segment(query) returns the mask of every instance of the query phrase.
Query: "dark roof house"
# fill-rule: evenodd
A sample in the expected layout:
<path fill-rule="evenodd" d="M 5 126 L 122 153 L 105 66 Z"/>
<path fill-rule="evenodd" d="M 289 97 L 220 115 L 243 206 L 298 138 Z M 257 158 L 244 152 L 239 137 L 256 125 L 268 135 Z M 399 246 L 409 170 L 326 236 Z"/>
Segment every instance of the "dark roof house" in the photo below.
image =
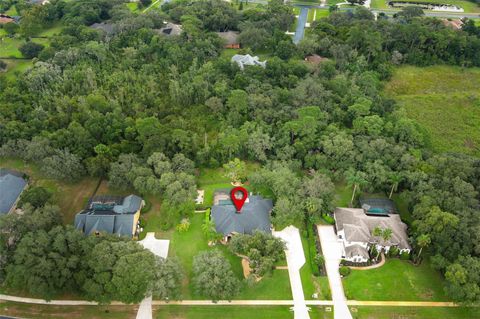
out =
<path fill-rule="evenodd" d="M 216 231 L 225 235 L 226 236 L 237 233 L 244 234 L 251 234 L 256 230 L 270 233 L 271 231 L 270 213 L 273 207 L 272 200 L 263 198 L 262 196 L 254 195 L 249 196 L 242 208 L 240 212 L 237 213 L 236 209 L 230 199 L 229 190 L 216 190 L 214 197 L 214 204 L 211 209 L 211 217 L 215 224 Z"/>
<path fill-rule="evenodd" d="M 179 36 L 182 32 L 182 26 L 180 25 L 169 22 L 166 22 L 166 24 L 164 28 L 154 30 L 156 31 L 156 32 L 162 35 L 169 36 Z"/>
<path fill-rule="evenodd" d="M 0 170 L 0 214 L 7 214 L 11 212 L 15 207 L 18 200 L 21 194 L 27 185 L 27 181 L 24 179 L 23 174 L 18 172 L 2 168 Z"/>
<path fill-rule="evenodd" d="M 95 23 L 89 26 L 90 28 L 101 31 L 103 33 L 108 36 L 113 34 L 115 30 L 115 25 L 112 23 L 100 22 L 102 23 Z"/>
<path fill-rule="evenodd" d="M 224 40 L 225 46 L 224 44 L 224 48 L 238 49 L 240 48 L 240 44 L 238 40 L 239 32 L 237 31 L 227 31 L 225 32 L 216 32 L 217 35 Z"/>
<path fill-rule="evenodd" d="M 121 236 L 134 236 L 137 232 L 137 227 L 140 211 L 144 204 L 143 199 L 135 195 L 130 195 L 126 197 L 110 196 L 96 196 L 89 201 L 86 208 L 77 214 L 75 218 L 75 227 L 88 235 L 104 232 Z"/>

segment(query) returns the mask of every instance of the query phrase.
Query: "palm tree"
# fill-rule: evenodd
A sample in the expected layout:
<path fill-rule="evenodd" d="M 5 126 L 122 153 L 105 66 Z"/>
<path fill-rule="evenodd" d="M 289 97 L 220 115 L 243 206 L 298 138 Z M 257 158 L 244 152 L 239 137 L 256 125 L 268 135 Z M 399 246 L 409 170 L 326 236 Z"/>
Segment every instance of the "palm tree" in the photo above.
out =
<path fill-rule="evenodd" d="M 360 171 L 356 171 L 352 169 L 349 169 L 346 173 L 346 177 L 347 183 L 349 186 L 353 186 L 352 199 L 351 197 L 350 206 L 351 208 L 353 205 L 353 200 L 354 200 L 357 189 L 360 189 L 360 186 L 363 186 L 367 184 L 365 173 L 364 173 Z"/>
<path fill-rule="evenodd" d="M 423 234 L 417 237 L 417 244 L 420 248 L 417 258 L 419 258 L 422 252 L 423 248 L 427 247 L 431 242 L 431 240 L 430 235 L 426 234 Z"/>
<path fill-rule="evenodd" d="M 382 235 L 382 230 L 381 228 L 377 226 L 377 227 L 374 228 L 372 234 L 374 235 L 372 236 L 379 237 Z"/>
<path fill-rule="evenodd" d="M 392 229 L 388 228 L 387 228 L 383 230 L 381 236 L 385 242 L 392 238 L 393 233 Z"/>
<path fill-rule="evenodd" d="M 403 179 L 403 176 L 396 172 L 395 172 L 390 175 L 389 179 L 392 184 L 392 187 L 389 196 L 389 198 L 390 200 L 394 192 L 396 192 L 399 184 Z"/>

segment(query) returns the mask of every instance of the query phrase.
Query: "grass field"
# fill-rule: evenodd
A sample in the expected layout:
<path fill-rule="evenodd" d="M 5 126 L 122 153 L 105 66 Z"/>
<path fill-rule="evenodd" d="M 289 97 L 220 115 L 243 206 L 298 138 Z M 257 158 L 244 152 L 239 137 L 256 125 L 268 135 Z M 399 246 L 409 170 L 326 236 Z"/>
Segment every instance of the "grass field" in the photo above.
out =
<path fill-rule="evenodd" d="M 443 291 L 443 279 L 439 272 L 435 271 L 426 260 L 419 266 L 413 266 L 411 263 L 397 259 L 388 259 L 386 263 L 380 268 L 368 270 L 353 270 L 349 276 L 343 279 L 344 288 L 347 299 L 360 300 L 375 300 L 382 301 L 391 300 L 414 301 L 449 301 Z"/>
<path fill-rule="evenodd" d="M 480 318 L 479 308 L 458 308 L 436 307 L 368 307 L 362 306 L 360 307 L 350 307 L 350 310 L 354 319 L 441 319 L 445 318 L 452 319 L 476 319 Z"/>
<path fill-rule="evenodd" d="M 32 66 L 32 64 L 30 60 L 26 60 L 8 59 L 1 59 L 7 63 L 7 71 L 5 74 L 6 77 L 10 79 L 15 79 L 16 75 L 17 72 L 21 72 L 25 71 L 28 67 Z M 0 73 L 1 76 L 3 74 L 1 73 Z"/>
<path fill-rule="evenodd" d="M 46 177 L 40 172 L 37 165 L 25 163 L 24 161 L 16 159 L 0 159 L 0 167 L 12 169 L 23 172 L 30 176 L 30 183 L 36 185 L 42 186 L 53 192 L 53 200 L 58 203 L 62 214 L 64 223 L 69 224 L 73 223 L 75 214 L 85 207 L 89 197 L 92 195 L 97 185 L 98 181 L 97 179 L 87 177 L 75 183 L 65 183 L 53 180 Z"/>
<path fill-rule="evenodd" d="M 7 315 L 21 318 L 50 319 L 62 318 L 63 319 L 81 319 L 85 318 L 94 319 L 130 319 L 135 317 L 138 307 L 139 306 L 63 306 L 41 305 L 34 305 L 22 303 L 17 303 L 1 301 L 0 304 L 0 315 Z"/>
<path fill-rule="evenodd" d="M 428 133 L 432 149 L 439 152 L 457 152 L 480 156 L 480 68 L 466 69 L 450 66 L 435 66 L 423 68 L 408 66 L 396 70 L 392 79 L 386 86 L 385 90 L 386 94 L 397 100 L 399 104 L 405 109 L 409 117 L 416 120 Z"/>
<path fill-rule="evenodd" d="M 311 23 L 324 17 L 326 17 L 329 15 L 329 11 L 325 9 L 309 9 L 307 18 L 307 22 L 310 23 Z"/>
<path fill-rule="evenodd" d="M 371 8 L 386 9 L 390 8 L 389 7 L 387 3 L 387 0 L 372 0 L 371 3 Z"/>
<path fill-rule="evenodd" d="M 178 306 L 160 306 L 155 308 L 154 314 L 154 318 L 159 319 L 214 319 L 218 318 L 227 319 L 289 319 L 293 318 L 293 313 L 288 306 L 202 306 L 190 306 L 186 307 Z M 333 312 L 326 312 L 324 307 L 311 307 L 310 318 L 323 319 L 333 318 Z"/>

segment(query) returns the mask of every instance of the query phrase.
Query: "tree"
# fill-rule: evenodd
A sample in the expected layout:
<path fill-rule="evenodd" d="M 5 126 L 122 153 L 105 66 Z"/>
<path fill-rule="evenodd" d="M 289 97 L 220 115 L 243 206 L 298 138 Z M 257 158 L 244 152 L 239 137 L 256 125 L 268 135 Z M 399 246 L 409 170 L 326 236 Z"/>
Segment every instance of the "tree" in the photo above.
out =
<path fill-rule="evenodd" d="M 360 171 L 356 171 L 352 169 L 349 169 L 346 173 L 346 179 L 349 186 L 353 186 L 353 190 L 351 199 L 350 204 L 351 208 L 353 205 L 353 201 L 355 197 L 356 191 L 362 186 L 366 185 L 367 181 L 366 174 Z"/>
<path fill-rule="evenodd" d="M 44 159 L 43 158 L 41 170 L 49 177 L 56 179 L 70 182 L 77 181 L 80 177 L 84 175 L 85 170 L 81 162 L 79 157 L 71 153 L 67 150 L 62 150 L 64 151 L 57 150 L 54 155 L 48 157 Z"/>
<path fill-rule="evenodd" d="M 236 277 L 232 270 L 229 262 L 222 254 L 219 250 L 203 251 L 195 256 L 193 262 L 193 272 L 194 276 L 193 281 L 195 288 L 198 293 L 210 298 L 214 301 L 223 299 L 230 300 L 239 292 L 240 281 Z"/>
<path fill-rule="evenodd" d="M 235 159 L 223 165 L 223 167 L 225 171 L 226 176 L 233 182 L 231 183 L 237 184 L 242 182 L 245 181 L 246 177 L 246 163 L 237 158 L 235 158 Z"/>
<path fill-rule="evenodd" d="M 417 237 L 417 244 L 420 248 L 419 252 L 417 257 L 420 258 L 421 254 L 423 249 L 428 246 L 431 242 L 431 240 L 430 236 L 426 234 L 423 234 Z"/>
<path fill-rule="evenodd" d="M 13 22 L 10 22 L 3 25 L 3 29 L 7 32 L 8 35 L 13 35 L 17 32 L 19 28 L 18 24 Z"/>
<path fill-rule="evenodd" d="M 381 235 L 383 240 L 385 241 L 383 242 L 386 242 L 392 238 L 393 233 L 392 229 L 388 228 L 387 228 L 382 231 L 382 235 Z"/>
<path fill-rule="evenodd" d="M 39 53 L 43 50 L 44 46 L 40 44 L 30 41 L 29 41 L 20 46 L 19 50 L 25 58 L 30 59 L 37 57 Z"/>
<path fill-rule="evenodd" d="M 424 12 L 421 7 L 417 6 L 407 6 L 403 8 L 402 9 L 397 15 L 403 17 L 408 21 L 416 17 L 424 16 Z"/>
<path fill-rule="evenodd" d="M 250 235 L 246 235 L 240 234 L 233 237 L 230 243 L 230 248 L 235 254 L 246 255 L 249 259 L 249 264 L 254 275 L 262 276 L 272 271 L 276 262 L 284 258 L 285 243 L 282 240 L 264 232 L 257 231 Z"/>
<path fill-rule="evenodd" d="M 301 225 L 304 219 L 304 215 L 301 206 L 294 201 L 294 199 L 290 199 L 286 197 L 279 197 L 275 203 L 273 210 L 274 215 L 273 222 L 278 229 L 282 229 L 287 226 L 293 224 Z"/>
<path fill-rule="evenodd" d="M 152 295 L 156 298 L 167 300 L 178 299 L 181 295 L 182 279 L 183 281 L 184 276 L 181 264 L 177 258 L 173 257 L 169 257 L 167 260 L 156 256 L 155 277 L 152 286 Z"/>
<path fill-rule="evenodd" d="M 52 196 L 52 192 L 43 187 L 39 186 L 32 186 L 23 192 L 18 203 L 17 207 L 22 207 L 27 203 L 31 205 L 36 209 L 42 207 L 49 201 Z"/>
<path fill-rule="evenodd" d="M 152 1 L 153 0 L 140 0 L 141 4 L 145 7 L 147 7 L 151 5 Z"/>
<path fill-rule="evenodd" d="M 1 60 L 0 61 L 0 71 L 4 71 L 6 70 L 8 65 L 7 64 L 5 61 Z"/>
<path fill-rule="evenodd" d="M 398 173 L 399 172 L 393 172 L 389 177 L 389 179 L 392 184 L 391 190 L 389 195 L 389 199 L 391 199 L 394 191 L 396 191 L 400 182 L 403 180 L 403 176 Z"/>
<path fill-rule="evenodd" d="M 454 263 L 448 266 L 445 275 L 447 281 L 446 290 L 447 293 L 453 300 L 463 302 L 467 304 L 476 304 L 480 299 L 480 260 L 478 257 L 466 256 L 460 256 Z"/>

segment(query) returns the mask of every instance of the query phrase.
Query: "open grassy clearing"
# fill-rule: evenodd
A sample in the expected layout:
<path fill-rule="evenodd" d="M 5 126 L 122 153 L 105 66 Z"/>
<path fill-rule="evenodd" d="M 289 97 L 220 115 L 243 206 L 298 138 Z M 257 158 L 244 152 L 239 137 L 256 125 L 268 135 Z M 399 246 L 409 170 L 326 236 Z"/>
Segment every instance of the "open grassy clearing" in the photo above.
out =
<path fill-rule="evenodd" d="M 387 5 L 387 0 L 371 0 L 371 8 L 385 9 L 392 8 Z"/>
<path fill-rule="evenodd" d="M 423 68 L 408 66 L 396 70 L 392 79 L 385 87 L 386 94 L 397 100 L 400 106 L 406 110 L 408 116 L 418 122 L 426 131 L 429 136 L 432 149 L 439 152 L 458 152 L 478 156 L 480 155 L 480 68 L 465 69 L 460 67 L 444 66 L 435 66 Z"/>
<path fill-rule="evenodd" d="M 4 75 L 9 79 L 14 80 L 16 77 L 18 72 L 19 73 L 23 72 L 29 67 L 33 65 L 30 60 L 7 59 L 6 59 L 1 59 L 7 63 L 7 71 L 4 73 L 0 73 L 0 76 Z"/>
<path fill-rule="evenodd" d="M 477 308 L 468 308 L 438 307 L 384 307 L 357 306 L 353 307 L 350 307 L 351 312 L 354 319 L 438 319 L 442 318 L 455 319 L 476 319 L 480 318 L 479 309 Z"/>
<path fill-rule="evenodd" d="M 293 317 L 293 313 L 288 306 L 202 306 L 161 306 L 155 307 L 154 314 L 154 318 L 159 319 L 209 319 L 213 318 L 234 319 L 263 319 L 267 318 L 278 319 L 290 319 Z M 324 307 L 311 307 L 310 316 L 311 318 L 322 319 L 333 318 L 333 312 L 326 312 Z"/>
<path fill-rule="evenodd" d="M 6 11 L 5 10 L 5 14 L 8 15 L 13 16 L 17 16 L 18 14 L 17 9 L 16 11 L 16 7 L 17 6 L 13 5 Z"/>
<path fill-rule="evenodd" d="M 11 38 L 5 37 L 0 39 L 0 58 L 23 58 L 22 53 L 18 49 L 25 43 L 25 40 L 16 38 Z M 34 38 L 30 41 L 37 43 L 47 46 L 49 45 L 49 40 L 44 38 Z"/>
<path fill-rule="evenodd" d="M 126 3 L 126 5 L 131 12 L 137 12 L 138 10 L 138 3 L 134 2 L 130 2 Z"/>
<path fill-rule="evenodd" d="M 408 262 L 398 259 L 388 259 L 386 263 L 380 268 L 368 270 L 352 270 L 351 274 L 343 279 L 343 283 L 347 299 L 360 300 L 372 300 L 383 301 L 392 300 L 396 301 L 400 300 L 405 301 L 449 301 L 443 290 L 443 279 L 440 273 L 433 269 L 425 258 L 424 262 L 419 266 L 415 266 Z"/>
<path fill-rule="evenodd" d="M 327 9 L 316 9 L 312 8 L 308 10 L 307 22 L 310 23 L 311 23 L 325 17 L 328 17 L 330 13 Z"/>
<path fill-rule="evenodd" d="M 44 176 L 39 170 L 37 165 L 26 163 L 22 160 L 14 159 L 0 159 L 0 167 L 13 169 L 27 174 L 30 178 L 30 183 L 35 185 L 42 186 L 53 192 L 53 200 L 58 203 L 62 213 L 64 224 L 72 224 L 76 213 L 85 207 L 89 197 L 93 194 L 98 182 L 98 179 L 87 177 L 75 183 L 65 183 L 50 179 Z"/>
<path fill-rule="evenodd" d="M 126 306 L 64 306 L 42 305 L 37 305 L 0 301 L 0 314 L 22 318 L 51 319 L 59 318 L 72 319 L 80 319 L 84 318 L 95 319 L 129 319 L 134 318 L 138 309 L 138 305 Z"/>

